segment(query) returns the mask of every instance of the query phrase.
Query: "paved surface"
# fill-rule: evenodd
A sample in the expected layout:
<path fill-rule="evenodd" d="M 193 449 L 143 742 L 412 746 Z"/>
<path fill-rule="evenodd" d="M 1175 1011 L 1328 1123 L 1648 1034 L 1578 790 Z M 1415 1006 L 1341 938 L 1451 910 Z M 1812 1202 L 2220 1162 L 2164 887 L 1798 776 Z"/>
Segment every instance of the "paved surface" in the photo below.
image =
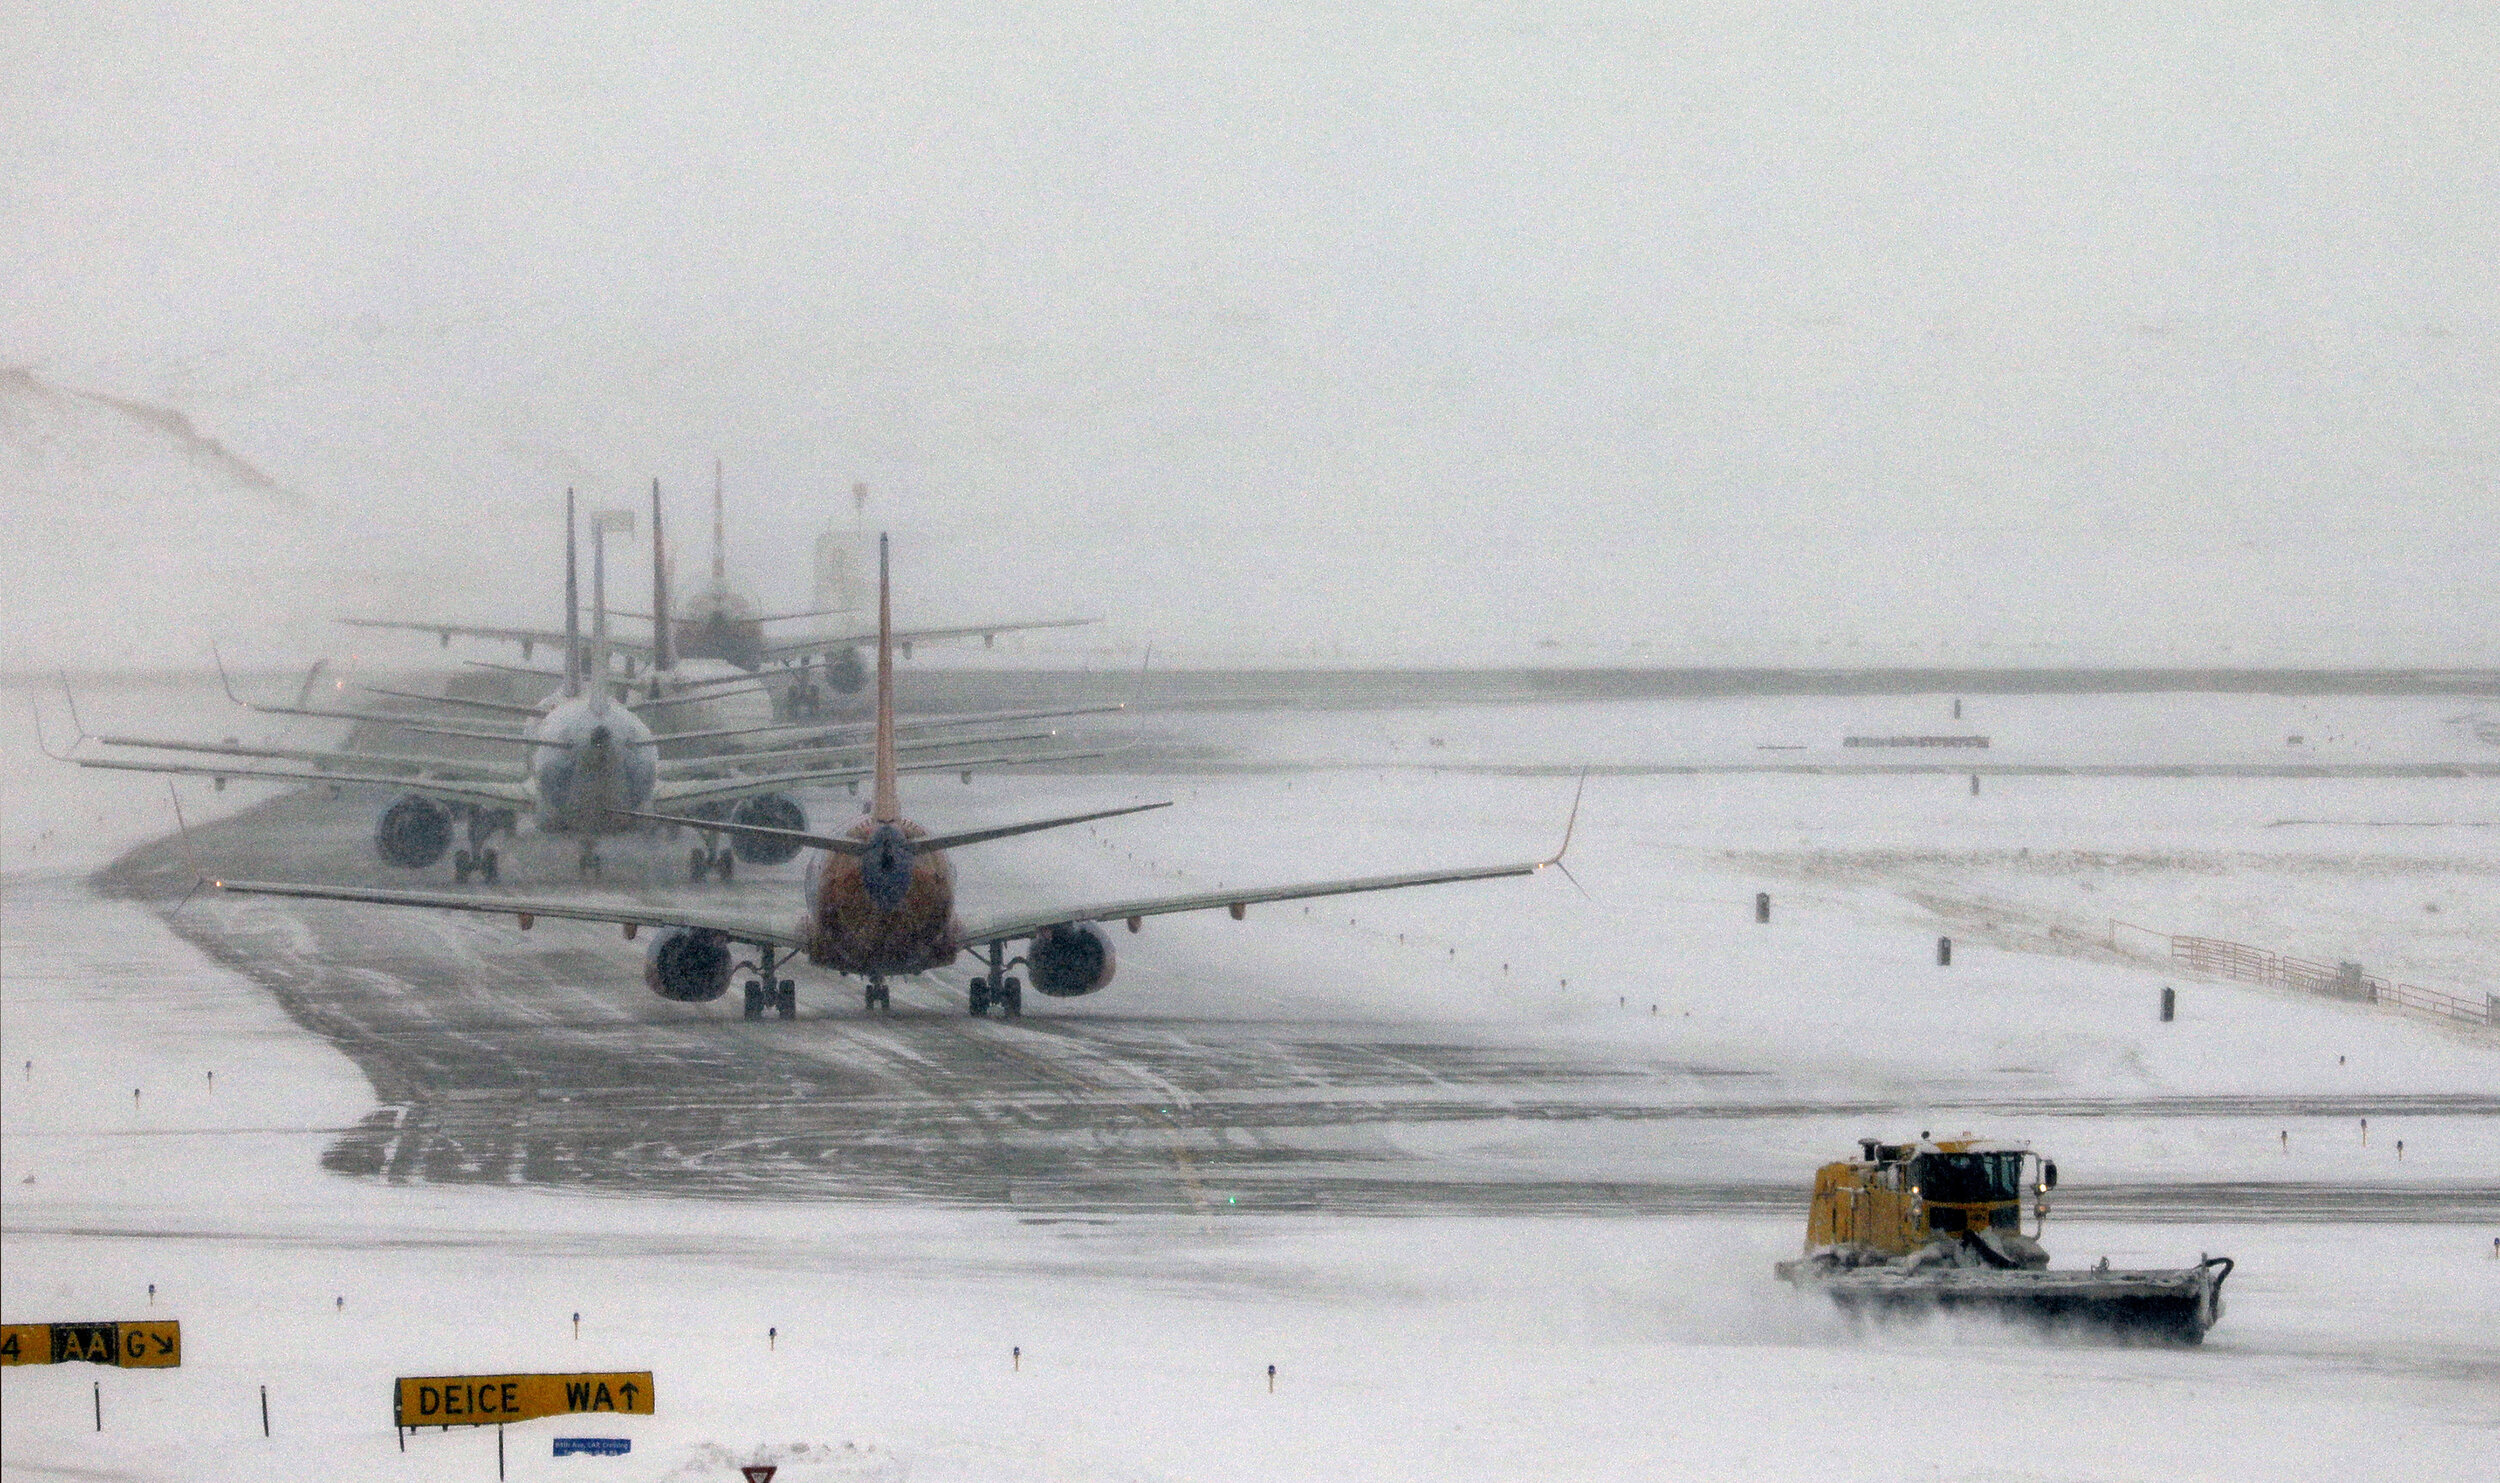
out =
<path fill-rule="evenodd" d="M 641 985 L 639 951 L 584 927 L 549 924 L 526 936 L 506 920 L 202 894 L 172 912 L 193 873 L 181 848 L 165 842 L 135 852 L 98 880 L 103 889 L 154 900 L 180 933 L 270 990 L 296 1020 L 355 1059 L 384 1105 L 329 1146 L 323 1163 L 341 1175 L 390 1181 L 526 1183 L 614 1193 L 726 1198 L 904 1200 L 1074 1213 L 1206 1206 L 1380 1214 L 1471 1211 L 1602 1213 L 1795 1210 L 1795 1182 L 1715 1179 L 1709 1164 L 1663 1169 L 1653 1150 L 1740 1121 L 1960 1114 L 2047 1118 L 2500 1117 L 2500 1097 L 2011 1099 L 1957 1105 L 1804 1101 L 1756 1068 L 1571 1055 L 1477 1040 L 1428 1024 L 1198 1020 L 1139 1012 L 999 1021 L 964 1016 L 960 973 L 896 984 L 892 1016 L 865 1015 L 850 984 L 801 970 L 801 1019 L 744 1023 L 729 999 L 706 1007 L 668 1004 Z M 2480 1189 L 2239 1184 L 2089 1188 L 2068 1183 L 2060 1210 L 2147 1219 L 2490 1220 L 2500 1217 L 2500 1180 Z M 372 807 L 315 793 L 282 798 L 195 833 L 192 847 L 227 873 L 385 882 L 367 839 Z M 679 897 L 678 849 L 656 845 L 613 852 L 609 890 Z M 726 888 L 726 904 L 769 921 L 792 910 L 790 881 L 762 878 Z M 516 881 L 561 879 L 569 847 L 524 836 L 507 854 Z"/>

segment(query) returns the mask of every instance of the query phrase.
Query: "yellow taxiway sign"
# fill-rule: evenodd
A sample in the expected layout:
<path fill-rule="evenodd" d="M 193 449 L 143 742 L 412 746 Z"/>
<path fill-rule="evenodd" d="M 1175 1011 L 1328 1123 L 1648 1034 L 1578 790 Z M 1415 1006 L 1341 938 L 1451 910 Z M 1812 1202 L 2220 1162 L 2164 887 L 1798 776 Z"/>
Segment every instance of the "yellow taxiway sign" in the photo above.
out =
<path fill-rule="evenodd" d="M 653 1377 L 649 1371 L 582 1374 L 519 1374 L 398 1378 L 395 1383 L 395 1424 L 401 1428 L 494 1425 L 553 1416 L 587 1414 L 653 1414 L 654 1406 Z"/>
<path fill-rule="evenodd" d="M 0 1365 L 18 1365 L 87 1362 L 131 1368 L 179 1367 L 181 1360 L 180 1327 L 174 1319 L 85 1323 L 13 1324 L 0 1326 Z"/>

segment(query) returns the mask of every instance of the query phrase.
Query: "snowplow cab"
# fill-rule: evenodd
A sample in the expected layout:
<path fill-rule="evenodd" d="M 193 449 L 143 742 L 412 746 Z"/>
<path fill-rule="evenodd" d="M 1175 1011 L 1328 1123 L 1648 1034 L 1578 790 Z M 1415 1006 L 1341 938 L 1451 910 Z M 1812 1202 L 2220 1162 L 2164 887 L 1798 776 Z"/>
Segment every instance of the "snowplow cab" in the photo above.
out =
<path fill-rule="evenodd" d="M 1860 1140 L 1861 1158 L 1826 1164 L 1817 1172 L 1804 1249 L 1850 1248 L 1887 1257 L 1904 1256 L 1937 1240 L 1984 1234 L 2000 1239 L 2020 1234 L 2025 1161 L 2036 1158 L 2025 1144 L 1964 1139 L 1888 1144 L 1872 1139 Z M 2054 1166 L 2043 1161 L 2039 1166 L 2038 1189 L 2042 1194 L 2055 1183 Z"/>

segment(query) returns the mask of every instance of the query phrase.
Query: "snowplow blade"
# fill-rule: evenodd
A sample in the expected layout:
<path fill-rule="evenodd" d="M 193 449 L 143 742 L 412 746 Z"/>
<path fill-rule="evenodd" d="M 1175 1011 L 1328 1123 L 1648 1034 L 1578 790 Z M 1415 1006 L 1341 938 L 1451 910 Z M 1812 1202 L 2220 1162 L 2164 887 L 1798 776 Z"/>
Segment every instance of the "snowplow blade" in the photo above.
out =
<path fill-rule="evenodd" d="M 2197 1344 L 2221 1314 L 2221 1286 L 2235 1265 L 2228 1257 L 2207 1257 L 2194 1266 L 2177 1269 L 2130 1271 L 2003 1270 L 1943 1266 L 1905 1272 L 1896 1266 L 1839 1267 L 1809 1259 L 1776 1264 L 1776 1275 L 1803 1290 L 1822 1289 L 1846 1312 L 1881 1319 L 1912 1317 L 1933 1312 L 1978 1312 L 2053 1331 L 2072 1331 L 2140 1342 Z"/>

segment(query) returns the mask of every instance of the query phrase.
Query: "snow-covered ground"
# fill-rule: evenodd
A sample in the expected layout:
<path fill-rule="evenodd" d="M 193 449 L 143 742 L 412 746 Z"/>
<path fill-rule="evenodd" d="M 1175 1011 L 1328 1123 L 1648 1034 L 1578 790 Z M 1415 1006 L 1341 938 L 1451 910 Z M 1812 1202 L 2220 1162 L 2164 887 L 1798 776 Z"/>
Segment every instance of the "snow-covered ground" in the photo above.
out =
<path fill-rule="evenodd" d="M 395 1374 L 651 1368 L 659 1414 L 593 1426 L 535 1422 L 506 1436 L 511 1477 L 735 1478 L 734 1463 L 781 1460 L 784 1479 L 1523 1477 L 2163 1478 L 2475 1477 L 2500 1434 L 2500 1230 L 2455 1223 L 2051 1219 L 2059 1263 L 2175 1264 L 2217 1250 L 2238 1259 L 2222 1324 L 2192 1352 L 2047 1345 L 1980 1325 L 1857 1337 L 1768 1280 L 1800 1218 L 1309 1217 L 1202 1212 L 1071 1219 L 905 1207 L 619 1200 L 490 1187 L 388 1186 L 320 1173 L 320 1150 L 374 1106 L 354 1066 L 134 903 L 94 898 L 82 872 L 165 825 L 162 782 L 79 773 L 34 758 L 9 715 L 0 1003 L 7 1320 L 137 1317 L 156 1309 L 185 1323 L 180 1371 L 9 1370 L 0 1397 L 11 1476 L 194 1478 L 486 1476 L 493 1435 L 426 1433 L 396 1450 L 385 1390 Z M 1973 1102 L 2500 1095 L 2500 1046 L 2490 1035 L 2276 991 L 2188 981 L 2095 944 L 2104 919 L 2233 937 L 2469 992 L 2499 987 L 2488 820 L 2500 815 L 2490 779 L 1995 778 L 1974 798 L 1959 777 L 1593 777 L 1565 879 L 1554 876 L 1147 924 L 1106 993 L 1034 1013 L 1400 1022 L 1595 1058 L 1637 1052 L 1744 1071 L 1792 1100 L 1886 1100 L 1946 1112 Z M 1169 795 L 1174 810 L 961 854 L 965 917 L 1035 901 L 1546 854 L 1573 788 L 1568 775 L 1341 768 L 911 784 L 930 825 Z M 1993 1119 L 1981 1132 L 2034 1139 L 2078 1182 L 2337 1184 L 2471 1192 L 2492 1209 L 2500 1118 L 2428 1113 L 2356 1130 L 2339 1117 L 2136 1111 Z M 1529 1177 L 1570 1158 L 1672 1160 L 1698 1176 L 1804 1180 L 1857 1133 L 1917 1131 L 1837 1117 L 1638 1123 L 1611 1146 L 1498 1119 L 1410 1136 Z M 1579 736 L 1754 734 L 1664 708 L 1553 707 L 1502 730 L 1534 739 L 1507 763 L 1576 765 Z M 1292 764 L 1368 738 L 1445 735 L 1450 716 L 1239 717 L 1243 753 Z M 2375 701 L 2319 733 L 2414 756 L 2438 717 Z M 624 1462 L 552 1459 L 551 1436 L 632 1436 Z M 193 691 L 130 692 L 124 717 L 182 720 Z M 1819 701 L 1795 729 L 1820 745 L 1858 721 Z M 594 947 L 630 977 L 632 956 L 590 932 L 548 946 Z M 2423 828 L 2274 824 L 2279 819 L 2411 819 Z M 2178 731 L 2230 752 L 2192 702 Z M 187 810 L 257 797 L 185 785 Z M 2182 987 L 2179 1021 L 2154 1016 L 2161 983 Z M 2248 747 L 2282 722 L 2251 702 Z M 2032 731 L 2054 733 L 2054 707 L 2026 702 Z M 1870 712 L 1867 732 L 1932 728 Z"/>

